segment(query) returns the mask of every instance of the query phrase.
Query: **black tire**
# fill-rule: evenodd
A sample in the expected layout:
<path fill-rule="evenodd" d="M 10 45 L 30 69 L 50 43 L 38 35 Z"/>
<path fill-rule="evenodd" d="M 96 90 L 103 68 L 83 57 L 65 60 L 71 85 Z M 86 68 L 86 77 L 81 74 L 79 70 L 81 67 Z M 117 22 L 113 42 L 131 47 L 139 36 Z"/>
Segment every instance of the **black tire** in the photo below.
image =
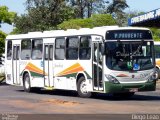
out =
<path fill-rule="evenodd" d="M 92 94 L 91 92 L 85 91 L 85 86 L 87 85 L 85 84 L 85 78 L 84 77 L 80 77 L 77 84 L 77 91 L 78 91 L 78 95 L 83 98 L 88 98 L 91 97 Z M 82 88 L 84 88 L 82 89 Z M 83 90 L 84 89 L 84 90 Z"/>
<path fill-rule="evenodd" d="M 23 83 L 24 91 L 27 92 L 31 92 L 32 91 L 30 83 L 30 78 L 28 73 L 27 72 L 24 76 Z"/>

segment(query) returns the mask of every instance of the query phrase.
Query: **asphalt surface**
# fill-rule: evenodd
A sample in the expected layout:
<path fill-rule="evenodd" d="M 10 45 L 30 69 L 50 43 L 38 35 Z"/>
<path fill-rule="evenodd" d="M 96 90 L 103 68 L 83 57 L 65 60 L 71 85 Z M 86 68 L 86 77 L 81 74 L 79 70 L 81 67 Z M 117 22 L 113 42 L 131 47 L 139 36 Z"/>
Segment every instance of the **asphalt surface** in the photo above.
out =
<path fill-rule="evenodd" d="M 133 97 L 128 99 L 118 98 L 114 98 L 112 95 L 108 94 L 97 94 L 90 98 L 83 98 L 77 97 L 77 93 L 72 91 L 66 91 L 58 90 L 50 91 L 42 90 L 37 92 L 31 93 L 27 93 L 23 91 L 23 87 L 13 86 L 8 85 L 4 84 L 0 84 L 0 113 L 3 114 L 10 113 L 15 114 L 13 113 L 20 114 L 160 114 L 160 89 L 157 90 L 152 92 L 142 92 L 136 93 Z"/>

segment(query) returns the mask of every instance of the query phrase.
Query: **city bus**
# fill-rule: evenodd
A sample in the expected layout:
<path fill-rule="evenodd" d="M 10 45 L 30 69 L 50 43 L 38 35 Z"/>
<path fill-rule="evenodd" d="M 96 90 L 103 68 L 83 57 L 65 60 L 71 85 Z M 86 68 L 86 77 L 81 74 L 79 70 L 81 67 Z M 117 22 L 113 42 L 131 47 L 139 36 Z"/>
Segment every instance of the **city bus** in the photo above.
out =
<path fill-rule="evenodd" d="M 102 27 L 74 29 L 62 30 L 58 30 L 38 32 L 30 32 L 26 34 L 12 35 L 8 35 L 5 42 L 5 65 L 6 83 L 12 85 L 23 86 L 25 92 L 30 92 L 36 89 L 46 89 L 51 90 L 55 89 L 64 90 L 69 90 L 76 91 L 80 97 L 90 97 L 94 93 L 110 93 L 114 95 L 132 96 L 135 92 L 144 91 L 154 91 L 156 87 L 155 57 L 154 52 L 154 43 L 150 29 L 135 27 L 102 26 Z"/>

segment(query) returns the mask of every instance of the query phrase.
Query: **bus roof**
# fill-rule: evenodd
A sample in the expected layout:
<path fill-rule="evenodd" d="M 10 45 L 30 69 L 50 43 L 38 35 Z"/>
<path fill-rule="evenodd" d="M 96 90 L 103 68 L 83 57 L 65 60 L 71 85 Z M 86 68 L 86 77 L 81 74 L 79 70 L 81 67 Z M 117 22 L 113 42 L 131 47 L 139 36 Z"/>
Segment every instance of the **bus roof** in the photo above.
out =
<path fill-rule="evenodd" d="M 126 27 L 110 26 L 102 26 L 102 27 L 86 28 L 75 29 L 59 30 L 44 31 L 42 32 L 37 31 L 35 32 L 30 32 L 26 34 L 10 35 L 9 34 L 6 38 L 6 40 L 24 39 L 37 38 L 43 38 L 58 37 L 68 36 L 83 35 L 91 35 L 91 34 L 104 36 L 105 37 L 106 32 L 110 30 L 128 30 L 126 29 L 132 30 L 136 30 L 134 29 L 141 30 L 148 30 L 150 29 L 139 27 Z"/>

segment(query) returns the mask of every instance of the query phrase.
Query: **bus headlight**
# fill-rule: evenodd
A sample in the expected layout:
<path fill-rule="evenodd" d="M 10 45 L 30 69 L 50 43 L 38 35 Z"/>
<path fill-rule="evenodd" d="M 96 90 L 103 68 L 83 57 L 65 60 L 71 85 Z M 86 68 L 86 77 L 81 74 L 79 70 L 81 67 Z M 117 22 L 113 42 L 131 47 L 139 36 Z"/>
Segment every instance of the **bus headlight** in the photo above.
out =
<path fill-rule="evenodd" d="M 158 74 L 155 72 L 149 77 L 148 82 L 152 82 L 157 79 L 158 79 Z"/>
<path fill-rule="evenodd" d="M 111 75 L 107 74 L 105 74 L 105 76 L 109 81 L 109 82 L 117 84 L 119 84 L 119 82 L 116 78 Z"/>

